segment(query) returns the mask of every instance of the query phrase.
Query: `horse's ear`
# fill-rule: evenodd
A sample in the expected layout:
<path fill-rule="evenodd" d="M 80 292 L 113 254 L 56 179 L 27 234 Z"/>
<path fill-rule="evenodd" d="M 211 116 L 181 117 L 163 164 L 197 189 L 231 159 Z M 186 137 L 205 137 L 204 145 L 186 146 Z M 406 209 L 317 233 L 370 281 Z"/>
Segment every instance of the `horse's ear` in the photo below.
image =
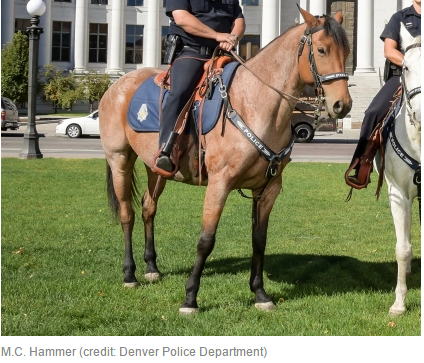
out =
<path fill-rule="evenodd" d="M 303 9 L 297 4 L 298 7 L 301 14 L 309 28 L 311 28 L 311 29 L 319 25 L 319 22 L 317 18 L 305 10 Z"/>
<path fill-rule="evenodd" d="M 408 46 L 414 43 L 414 38 L 409 32 L 404 25 L 403 22 L 400 22 L 400 37 L 401 43 L 400 45 L 402 50 L 404 51 L 407 47 Z"/>
<path fill-rule="evenodd" d="M 338 10 L 334 16 L 335 20 L 337 20 L 341 25 L 343 22 L 343 15 L 342 10 Z"/>

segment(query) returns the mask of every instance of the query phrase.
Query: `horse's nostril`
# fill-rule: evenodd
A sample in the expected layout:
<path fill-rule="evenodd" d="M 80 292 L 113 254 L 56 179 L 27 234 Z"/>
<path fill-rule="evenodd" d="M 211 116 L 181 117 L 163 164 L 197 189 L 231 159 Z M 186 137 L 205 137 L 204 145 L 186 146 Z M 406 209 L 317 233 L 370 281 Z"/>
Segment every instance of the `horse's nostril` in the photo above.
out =
<path fill-rule="evenodd" d="M 339 101 L 335 102 L 333 106 L 333 110 L 336 114 L 340 114 L 342 112 L 343 108 L 343 103 Z"/>

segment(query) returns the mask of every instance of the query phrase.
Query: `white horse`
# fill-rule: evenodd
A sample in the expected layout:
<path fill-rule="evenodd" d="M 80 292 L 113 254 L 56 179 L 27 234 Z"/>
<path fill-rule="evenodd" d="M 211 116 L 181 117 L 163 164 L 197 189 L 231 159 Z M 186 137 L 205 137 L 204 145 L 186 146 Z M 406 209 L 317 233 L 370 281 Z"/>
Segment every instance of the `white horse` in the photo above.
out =
<path fill-rule="evenodd" d="M 402 81 L 403 91 L 402 108 L 395 120 L 395 125 L 392 129 L 389 139 L 385 148 L 385 179 L 388 185 L 388 190 L 390 205 L 395 227 L 397 241 L 396 246 L 396 256 L 398 267 L 397 285 L 395 290 L 396 298 L 394 303 L 389 310 L 390 314 L 398 315 L 405 312 L 405 299 L 407 292 L 406 277 L 411 271 L 412 250 L 411 239 L 412 206 L 413 200 L 417 197 L 420 186 L 421 142 L 421 98 L 419 94 L 421 90 L 421 36 L 413 38 L 401 22 L 401 46 L 405 53 L 403 64 Z M 374 162 L 374 170 L 380 170 L 380 159 L 378 155 Z"/>

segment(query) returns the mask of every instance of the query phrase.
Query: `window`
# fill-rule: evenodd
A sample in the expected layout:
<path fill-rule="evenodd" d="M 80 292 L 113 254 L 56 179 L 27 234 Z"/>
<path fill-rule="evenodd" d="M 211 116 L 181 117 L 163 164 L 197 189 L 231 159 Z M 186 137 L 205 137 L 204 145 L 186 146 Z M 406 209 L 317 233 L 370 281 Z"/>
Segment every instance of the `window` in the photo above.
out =
<path fill-rule="evenodd" d="M 24 35 L 26 32 L 28 27 L 32 26 L 31 25 L 30 19 L 23 19 L 15 18 L 15 33 L 19 31 L 21 31 Z"/>
<path fill-rule="evenodd" d="M 91 0 L 91 4 L 106 5 L 108 5 L 108 0 Z"/>
<path fill-rule="evenodd" d="M 259 4 L 259 0 L 242 0 L 242 5 L 253 6 L 258 6 Z"/>
<path fill-rule="evenodd" d="M 143 6 L 143 2 L 145 1 L 141 0 L 127 0 L 127 6 Z"/>
<path fill-rule="evenodd" d="M 161 44 L 161 64 L 164 64 L 164 57 L 166 48 L 165 39 L 169 31 L 169 26 L 162 26 Z"/>
<path fill-rule="evenodd" d="M 52 61 L 70 61 L 70 56 L 71 34 L 71 22 L 63 22 L 53 21 L 52 44 Z"/>
<path fill-rule="evenodd" d="M 166 0 L 163 0 L 163 5 L 161 6 L 166 7 Z"/>
<path fill-rule="evenodd" d="M 107 63 L 107 42 L 108 24 L 90 23 L 89 28 L 89 62 L 96 63 Z"/>
<path fill-rule="evenodd" d="M 244 60 L 248 60 L 254 56 L 259 52 L 260 48 L 260 35 L 244 35 L 239 44 L 239 54 Z"/>
<path fill-rule="evenodd" d="M 143 37 L 144 25 L 126 25 L 126 38 L 125 59 L 125 63 L 138 64 L 142 63 L 143 59 L 142 54 L 143 56 Z"/>
<path fill-rule="evenodd" d="M 54 0 L 54 2 L 67 2 L 71 3 L 73 1 L 69 0 Z"/>

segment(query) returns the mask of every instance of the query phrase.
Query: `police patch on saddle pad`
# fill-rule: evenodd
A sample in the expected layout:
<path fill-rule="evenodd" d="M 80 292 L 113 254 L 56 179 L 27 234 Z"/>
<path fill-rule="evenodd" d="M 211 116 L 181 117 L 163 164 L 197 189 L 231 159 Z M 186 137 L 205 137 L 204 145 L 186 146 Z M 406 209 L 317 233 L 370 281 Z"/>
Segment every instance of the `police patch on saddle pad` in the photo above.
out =
<path fill-rule="evenodd" d="M 154 82 L 155 75 L 145 81 L 137 90 L 131 100 L 127 113 L 127 119 L 128 123 L 133 130 L 139 132 L 159 132 L 159 100 L 161 92 L 161 88 Z M 202 114 L 202 134 L 205 134 L 212 130 L 216 124 L 220 115 L 223 99 L 219 90 L 219 83 L 212 89 L 212 94 L 210 99 L 206 98 L 204 104 Z M 238 62 L 231 62 L 225 66 L 221 76 L 224 85 L 228 88 L 236 69 L 241 64 Z M 163 93 L 162 109 L 166 102 L 169 91 L 164 88 Z M 198 122 L 199 110 L 194 103 L 196 123 Z"/>

